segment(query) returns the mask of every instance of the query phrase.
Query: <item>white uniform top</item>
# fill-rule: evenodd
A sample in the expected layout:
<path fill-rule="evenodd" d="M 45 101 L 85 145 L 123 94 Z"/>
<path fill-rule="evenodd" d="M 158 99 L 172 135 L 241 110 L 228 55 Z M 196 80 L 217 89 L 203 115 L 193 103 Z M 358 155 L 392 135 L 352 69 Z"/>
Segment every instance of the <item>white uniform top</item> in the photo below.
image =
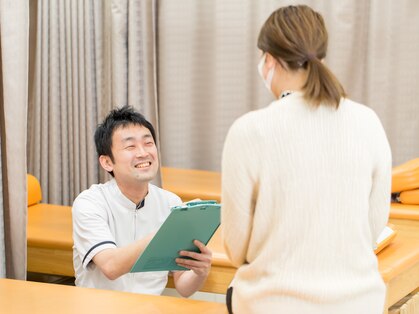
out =
<path fill-rule="evenodd" d="M 73 261 L 77 286 L 124 291 L 149 294 L 161 294 L 167 283 L 168 272 L 128 273 L 113 281 L 108 279 L 92 261 L 93 257 L 99 252 L 105 249 L 126 246 L 158 229 L 170 213 L 170 208 L 181 203 L 181 199 L 174 194 L 149 184 L 149 191 L 143 203 L 143 207 L 137 209 L 137 205 L 123 195 L 114 179 L 104 184 L 93 185 L 78 196 L 74 202 L 72 210 L 73 222 L 73 237 L 74 241 L 73 252 Z"/>

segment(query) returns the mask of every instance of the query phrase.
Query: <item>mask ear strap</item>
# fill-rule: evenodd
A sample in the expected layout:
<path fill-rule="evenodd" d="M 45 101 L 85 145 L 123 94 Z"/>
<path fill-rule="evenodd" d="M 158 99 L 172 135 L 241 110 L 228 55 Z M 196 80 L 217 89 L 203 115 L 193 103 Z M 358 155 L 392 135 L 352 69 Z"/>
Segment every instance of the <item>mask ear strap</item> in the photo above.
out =
<path fill-rule="evenodd" d="M 264 53 L 258 65 L 258 71 L 267 89 L 271 92 L 272 92 L 271 86 L 272 84 L 273 77 L 275 72 L 275 68 L 276 64 L 274 62 L 274 66 L 270 69 L 269 70 L 267 74 L 267 78 L 265 79 L 263 75 L 263 67 L 266 61 L 266 53 Z"/>
<path fill-rule="evenodd" d="M 267 78 L 266 81 L 267 88 L 271 91 L 272 91 L 272 88 L 271 87 L 273 78 L 275 71 L 275 62 L 274 65 L 268 72 Z"/>
<path fill-rule="evenodd" d="M 258 67 L 258 71 L 260 76 L 262 77 L 262 78 L 264 82 L 265 80 L 263 76 L 263 67 L 265 63 L 266 59 L 266 53 L 264 53 L 259 62 Z"/>

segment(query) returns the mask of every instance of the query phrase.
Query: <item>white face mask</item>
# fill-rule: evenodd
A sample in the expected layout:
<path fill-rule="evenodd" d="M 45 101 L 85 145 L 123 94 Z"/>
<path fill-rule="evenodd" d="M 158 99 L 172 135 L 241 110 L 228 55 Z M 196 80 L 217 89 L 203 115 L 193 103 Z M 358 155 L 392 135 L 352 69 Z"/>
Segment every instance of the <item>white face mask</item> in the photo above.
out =
<path fill-rule="evenodd" d="M 271 92 L 272 92 L 271 85 L 272 85 L 272 81 L 274 74 L 275 65 L 270 69 L 269 69 L 266 80 L 265 79 L 263 75 L 263 67 L 265 63 L 266 57 L 266 53 L 264 53 L 258 65 L 258 71 L 267 89 Z"/>

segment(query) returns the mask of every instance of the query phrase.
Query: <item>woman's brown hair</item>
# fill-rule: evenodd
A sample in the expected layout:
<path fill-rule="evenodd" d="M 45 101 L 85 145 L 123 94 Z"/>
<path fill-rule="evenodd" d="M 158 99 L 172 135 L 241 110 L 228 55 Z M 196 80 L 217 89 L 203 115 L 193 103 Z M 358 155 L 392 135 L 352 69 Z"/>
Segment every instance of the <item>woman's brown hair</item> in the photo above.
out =
<path fill-rule="evenodd" d="M 308 73 L 306 82 L 303 87 L 304 97 L 309 103 L 317 107 L 321 104 L 329 105 L 338 108 L 341 98 L 346 96 L 345 91 L 335 76 L 326 66 L 322 61 L 326 55 L 328 40 L 328 36 L 324 21 L 321 15 L 305 5 L 283 7 L 273 12 L 263 25 L 259 35 L 257 45 L 259 49 L 272 55 L 282 66 L 284 61 L 290 70 L 297 70 L 301 68 L 307 69 Z"/>

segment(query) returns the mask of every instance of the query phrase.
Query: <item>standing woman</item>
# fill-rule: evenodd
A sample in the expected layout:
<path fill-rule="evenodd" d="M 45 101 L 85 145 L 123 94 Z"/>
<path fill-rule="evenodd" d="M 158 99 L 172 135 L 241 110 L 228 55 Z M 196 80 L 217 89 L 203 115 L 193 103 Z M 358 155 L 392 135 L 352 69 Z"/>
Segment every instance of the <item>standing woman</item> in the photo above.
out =
<path fill-rule="evenodd" d="M 387 223 L 390 202 L 391 152 L 384 130 L 376 114 L 370 109 L 346 98 L 344 90 L 336 78 L 322 61 L 326 55 L 328 36 L 322 16 L 306 5 L 281 7 L 267 19 L 259 34 L 258 47 L 263 52 L 259 65 L 259 72 L 267 87 L 278 98 L 266 108 L 248 113 L 236 120 L 228 132 L 223 152 L 222 171 L 222 230 L 225 248 L 231 261 L 238 269 L 228 293 L 229 310 L 235 313 L 349 313 L 382 314 L 385 300 L 385 286 L 378 270 L 374 247 L 378 236 Z"/>

